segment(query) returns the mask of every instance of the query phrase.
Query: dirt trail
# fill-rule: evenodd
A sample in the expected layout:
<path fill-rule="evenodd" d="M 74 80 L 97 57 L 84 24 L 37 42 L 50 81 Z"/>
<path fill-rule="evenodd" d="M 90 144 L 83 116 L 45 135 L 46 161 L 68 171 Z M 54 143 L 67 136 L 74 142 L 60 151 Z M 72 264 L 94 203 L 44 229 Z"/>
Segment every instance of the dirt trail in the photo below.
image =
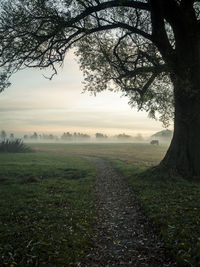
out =
<path fill-rule="evenodd" d="M 98 213 L 98 218 L 92 242 L 93 242 L 93 246 L 87 257 L 86 263 L 80 265 L 83 266 L 105 266 L 103 267 L 110 266 L 155 267 L 175 266 L 165 254 L 165 250 L 162 243 L 152 230 L 142 214 L 140 210 L 134 195 L 121 176 L 114 169 L 110 163 L 103 159 L 91 157 L 86 157 L 95 165 L 98 174 L 97 177 L 95 187 L 97 199 L 96 206 Z"/>

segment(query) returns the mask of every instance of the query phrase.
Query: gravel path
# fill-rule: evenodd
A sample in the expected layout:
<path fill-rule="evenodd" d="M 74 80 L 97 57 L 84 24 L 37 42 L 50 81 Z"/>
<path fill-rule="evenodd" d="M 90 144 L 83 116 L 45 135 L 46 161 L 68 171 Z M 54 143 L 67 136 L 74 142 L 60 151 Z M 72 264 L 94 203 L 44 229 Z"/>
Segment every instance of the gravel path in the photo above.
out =
<path fill-rule="evenodd" d="M 142 214 L 140 210 L 134 195 L 121 176 L 114 169 L 108 161 L 99 158 L 87 157 L 88 159 L 92 161 L 96 168 L 98 173 L 95 186 L 97 199 L 96 206 L 98 213 L 98 218 L 94 233 L 92 240 L 93 246 L 90 252 L 88 253 L 86 262 L 80 265 L 83 266 L 101 266 L 108 267 L 113 266 L 156 267 L 175 266 L 165 254 L 165 250 L 162 243 L 152 230 Z"/>

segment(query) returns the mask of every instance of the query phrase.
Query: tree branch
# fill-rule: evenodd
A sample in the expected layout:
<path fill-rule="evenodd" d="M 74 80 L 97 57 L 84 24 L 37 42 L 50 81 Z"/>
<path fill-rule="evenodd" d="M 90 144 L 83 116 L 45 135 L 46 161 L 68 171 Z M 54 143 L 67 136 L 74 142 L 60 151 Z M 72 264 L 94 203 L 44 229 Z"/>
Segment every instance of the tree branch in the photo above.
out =
<path fill-rule="evenodd" d="M 142 101 L 142 99 L 149 88 L 152 84 L 156 78 L 158 74 L 159 73 L 153 73 L 148 80 L 144 85 L 141 90 L 141 88 L 133 87 L 135 88 L 124 88 L 125 92 L 131 92 L 135 91 L 135 92 L 139 93 L 139 94 L 141 98 Z"/>
<path fill-rule="evenodd" d="M 168 70 L 168 68 L 166 64 L 162 64 L 164 65 L 153 66 L 139 67 L 137 68 L 132 71 L 128 71 L 128 70 L 123 74 L 119 76 L 119 79 L 127 78 L 130 77 L 130 78 L 136 76 L 136 75 L 140 75 L 146 73 L 154 73 L 158 74 L 163 72 L 167 72 Z"/>
<path fill-rule="evenodd" d="M 158 48 L 166 62 L 171 63 L 172 60 L 173 62 L 173 49 L 169 41 L 165 28 L 164 16 L 163 11 L 163 1 L 157 0 L 150 0 L 151 6 L 151 11 L 152 31 L 152 36 L 155 44 Z"/>
<path fill-rule="evenodd" d="M 127 7 L 134 8 L 147 11 L 151 11 L 150 10 L 149 4 L 138 1 L 126 0 L 120 0 L 122 1 L 116 0 L 112 0 L 114 1 L 110 1 L 104 2 L 95 6 L 89 7 L 87 8 L 80 14 L 66 22 L 65 21 L 65 26 L 68 27 L 69 27 L 75 23 L 76 23 L 92 14 L 93 13 L 110 8 L 117 7 Z"/>

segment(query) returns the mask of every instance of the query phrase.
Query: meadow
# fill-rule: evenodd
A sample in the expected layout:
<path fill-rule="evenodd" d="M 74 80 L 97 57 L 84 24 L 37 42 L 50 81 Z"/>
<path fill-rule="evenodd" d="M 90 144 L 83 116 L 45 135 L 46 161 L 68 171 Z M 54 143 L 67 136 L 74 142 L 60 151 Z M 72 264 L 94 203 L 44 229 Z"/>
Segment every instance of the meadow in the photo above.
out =
<path fill-rule="evenodd" d="M 69 143 L 61 144 L 57 143 L 51 144 L 47 144 L 49 143 L 43 144 L 36 143 L 31 145 L 32 148 L 39 152 L 52 153 L 60 154 L 81 155 L 88 155 L 93 156 L 104 157 L 108 158 L 109 157 L 125 161 L 132 164 L 136 166 L 145 167 L 149 167 L 158 164 L 166 152 L 168 147 L 167 145 L 153 146 L 149 144 L 145 143 L 86 143 L 78 144 L 74 143 L 74 144 Z"/>
<path fill-rule="evenodd" d="M 95 178 L 95 170 L 88 160 L 80 156 L 88 155 L 106 158 L 124 177 L 135 193 L 140 204 L 142 210 L 149 220 L 152 226 L 164 241 L 171 255 L 176 259 L 178 266 L 200 266 L 200 183 L 196 181 L 190 181 L 177 177 L 166 178 L 162 174 L 158 177 L 154 177 L 150 170 L 152 166 L 158 164 L 167 150 L 167 146 L 154 146 L 147 144 L 105 144 L 31 144 L 36 153 L 8 154 L 0 154 L 0 181 L 1 185 L 0 194 L 0 229 L 1 233 L 0 244 L 1 264 L 13 265 L 22 264 L 46 265 L 51 264 L 57 266 L 69 266 L 82 261 L 90 245 L 90 238 L 96 217 L 96 212 L 93 208 L 93 202 L 94 198 L 93 185 Z"/>

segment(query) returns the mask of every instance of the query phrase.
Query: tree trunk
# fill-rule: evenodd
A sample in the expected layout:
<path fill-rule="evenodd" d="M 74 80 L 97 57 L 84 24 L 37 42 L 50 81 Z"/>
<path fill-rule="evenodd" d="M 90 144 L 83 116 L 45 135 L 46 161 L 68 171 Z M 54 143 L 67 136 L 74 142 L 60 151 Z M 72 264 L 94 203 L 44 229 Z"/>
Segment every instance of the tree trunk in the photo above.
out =
<path fill-rule="evenodd" d="M 174 121 L 174 132 L 172 140 L 169 148 L 164 158 L 160 164 L 160 166 L 165 168 L 169 172 L 174 174 L 178 174 L 189 178 L 196 177 L 200 178 L 200 86 L 199 77 L 194 77 L 187 78 L 182 75 L 182 78 L 172 77 L 172 81 L 174 85 L 175 116 Z"/>

